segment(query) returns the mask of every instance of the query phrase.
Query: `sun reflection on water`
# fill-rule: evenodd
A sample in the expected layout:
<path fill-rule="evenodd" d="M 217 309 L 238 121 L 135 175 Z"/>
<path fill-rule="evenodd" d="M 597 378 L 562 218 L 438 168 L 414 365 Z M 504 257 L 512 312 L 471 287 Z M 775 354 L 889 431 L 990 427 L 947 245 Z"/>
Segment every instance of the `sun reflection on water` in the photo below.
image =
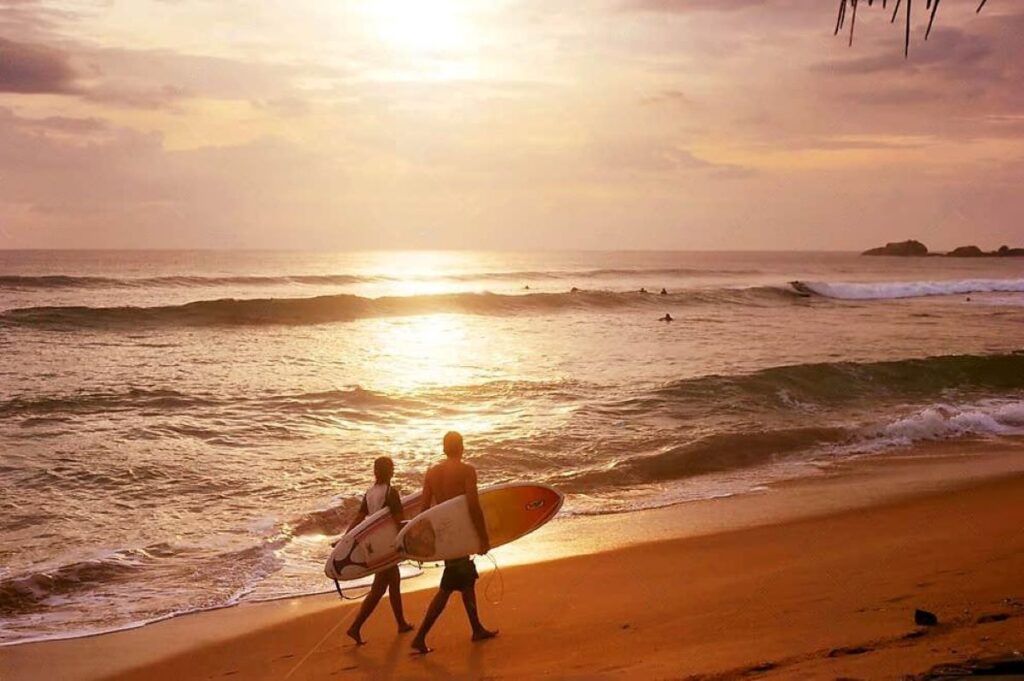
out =
<path fill-rule="evenodd" d="M 380 338 L 381 360 L 386 362 L 390 370 L 390 391 L 405 393 L 417 392 L 428 387 L 440 387 L 465 384 L 472 381 L 474 370 L 462 362 L 466 355 L 463 350 L 469 342 L 464 322 L 457 315 L 439 314 L 414 317 L 393 321 L 382 325 Z"/>

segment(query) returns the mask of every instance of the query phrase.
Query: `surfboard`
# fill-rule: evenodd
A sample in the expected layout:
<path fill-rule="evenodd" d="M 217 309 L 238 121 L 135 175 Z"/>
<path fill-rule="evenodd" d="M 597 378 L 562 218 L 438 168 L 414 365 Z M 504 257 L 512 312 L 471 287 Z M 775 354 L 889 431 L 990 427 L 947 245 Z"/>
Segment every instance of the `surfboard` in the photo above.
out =
<path fill-rule="evenodd" d="M 431 508 L 412 519 L 397 535 L 396 540 L 399 552 L 413 559 L 423 561 L 441 561 L 481 553 L 481 543 L 470 517 L 466 497 L 461 495 Z M 482 489 L 478 492 L 491 546 L 496 547 L 518 539 L 544 525 L 556 515 L 564 500 L 564 495 L 547 485 L 508 483 Z"/>
<path fill-rule="evenodd" d="M 396 540 L 399 530 L 391 515 L 390 510 L 385 507 L 369 516 L 340 539 L 334 547 L 325 564 L 325 573 L 328 578 L 346 582 L 357 580 L 376 573 L 400 562 L 406 558 L 397 550 Z M 419 513 L 422 507 L 421 493 L 419 492 L 401 498 L 405 517 L 409 519 Z"/>

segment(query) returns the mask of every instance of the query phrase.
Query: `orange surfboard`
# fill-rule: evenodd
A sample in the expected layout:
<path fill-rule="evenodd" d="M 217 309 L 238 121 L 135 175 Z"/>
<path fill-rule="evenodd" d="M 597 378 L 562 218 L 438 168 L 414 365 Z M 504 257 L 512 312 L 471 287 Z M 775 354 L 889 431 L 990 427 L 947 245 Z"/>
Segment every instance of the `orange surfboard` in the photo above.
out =
<path fill-rule="evenodd" d="M 397 535 L 396 542 L 399 553 L 418 561 L 432 561 L 447 560 L 481 553 L 481 541 L 471 520 L 465 496 L 461 495 L 431 508 L 412 519 Z M 541 527 L 556 515 L 564 500 L 564 496 L 554 488 L 544 485 L 517 483 L 508 483 L 481 489 L 479 496 L 491 547 L 496 547 L 513 541 Z"/>

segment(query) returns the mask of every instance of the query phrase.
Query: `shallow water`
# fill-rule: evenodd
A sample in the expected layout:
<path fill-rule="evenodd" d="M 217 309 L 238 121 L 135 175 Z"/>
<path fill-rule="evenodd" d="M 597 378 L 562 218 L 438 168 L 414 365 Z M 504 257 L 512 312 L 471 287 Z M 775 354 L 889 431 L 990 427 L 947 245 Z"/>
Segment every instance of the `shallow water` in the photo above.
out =
<path fill-rule="evenodd" d="M 829 462 L 926 439 L 1011 436 L 1024 430 L 1024 259 L 868 258 L 848 254 L 778 253 L 442 253 L 0 252 L 0 603 L 0 642 L 109 628 L 236 601 L 320 590 L 328 537 L 344 528 L 379 454 L 395 457 L 398 486 L 413 490 L 449 428 L 465 432 L 469 456 L 486 484 L 526 478 L 554 484 L 569 494 L 565 514 L 598 514 L 745 492 L 770 480 L 809 474 Z M 801 296 L 786 282 L 802 279 L 816 295 Z M 668 311 L 676 322 L 656 321 Z"/>

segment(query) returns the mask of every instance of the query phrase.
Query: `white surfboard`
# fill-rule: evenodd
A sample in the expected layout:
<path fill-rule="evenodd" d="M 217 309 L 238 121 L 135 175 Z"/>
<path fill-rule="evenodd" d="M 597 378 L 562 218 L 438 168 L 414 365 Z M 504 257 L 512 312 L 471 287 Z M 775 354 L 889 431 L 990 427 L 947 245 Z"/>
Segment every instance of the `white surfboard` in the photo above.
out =
<path fill-rule="evenodd" d="M 397 535 L 396 542 L 399 553 L 419 561 L 440 561 L 481 553 L 481 540 L 471 520 L 465 495 L 461 495 L 431 508 L 412 519 Z M 478 492 L 491 547 L 496 547 L 518 539 L 543 525 L 556 515 L 564 500 L 562 493 L 546 485 L 511 483 L 484 488 Z"/>
<path fill-rule="evenodd" d="M 325 564 L 325 573 L 328 578 L 346 582 L 360 579 L 397 564 L 405 558 L 396 549 L 396 539 L 399 529 L 389 509 L 385 507 L 370 515 L 358 525 L 344 535 L 335 545 Z M 401 498 L 405 518 L 409 518 L 419 513 L 421 506 L 421 493 L 419 492 Z"/>

